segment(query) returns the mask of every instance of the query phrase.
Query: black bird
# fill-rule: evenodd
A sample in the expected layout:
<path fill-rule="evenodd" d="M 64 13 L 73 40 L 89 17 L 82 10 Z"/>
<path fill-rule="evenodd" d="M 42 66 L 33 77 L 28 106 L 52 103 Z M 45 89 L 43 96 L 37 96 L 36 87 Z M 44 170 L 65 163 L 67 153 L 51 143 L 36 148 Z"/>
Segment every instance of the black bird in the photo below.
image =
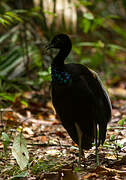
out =
<path fill-rule="evenodd" d="M 96 72 L 80 64 L 71 63 L 69 64 L 64 64 L 64 60 L 68 55 L 72 48 L 72 44 L 70 38 L 65 34 L 60 34 L 55 36 L 49 45 L 47 49 L 54 48 L 59 49 L 57 56 L 53 60 L 51 66 L 51 72 L 52 80 L 51 84 L 52 88 L 52 102 L 59 117 L 64 127 L 74 142 L 79 145 L 79 165 L 80 161 L 82 149 L 86 149 L 87 150 L 91 148 L 95 139 L 96 145 L 96 163 L 98 163 L 98 157 L 97 148 L 99 145 L 104 143 L 106 136 L 107 124 L 111 118 L 111 103 L 106 91 Z M 97 141 L 97 129 L 99 129 L 99 138 Z"/>

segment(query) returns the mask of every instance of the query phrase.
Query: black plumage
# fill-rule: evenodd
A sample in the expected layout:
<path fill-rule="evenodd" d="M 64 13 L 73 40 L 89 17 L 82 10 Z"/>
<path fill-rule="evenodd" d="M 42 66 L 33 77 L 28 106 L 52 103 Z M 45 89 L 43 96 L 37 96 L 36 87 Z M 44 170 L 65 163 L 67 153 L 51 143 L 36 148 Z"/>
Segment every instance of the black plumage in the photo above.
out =
<path fill-rule="evenodd" d="M 54 37 L 50 44 L 48 48 L 55 48 L 59 49 L 59 53 L 57 55 L 53 60 L 51 65 L 52 83 L 51 81 L 52 89 L 52 101 L 56 111 L 64 127 L 67 131 L 74 142 L 78 144 L 80 148 L 80 154 L 81 152 L 81 148 L 87 150 L 91 148 L 95 138 L 96 142 L 96 150 L 99 145 L 104 143 L 106 136 L 107 123 L 111 120 L 111 104 L 109 98 L 101 81 L 96 73 L 85 66 L 78 64 L 71 63 L 69 64 L 64 64 L 64 60 L 68 55 L 72 47 L 72 44 L 70 39 L 67 35 L 63 34 L 59 34 Z M 99 140 L 97 144 L 97 128 L 99 128 Z"/>

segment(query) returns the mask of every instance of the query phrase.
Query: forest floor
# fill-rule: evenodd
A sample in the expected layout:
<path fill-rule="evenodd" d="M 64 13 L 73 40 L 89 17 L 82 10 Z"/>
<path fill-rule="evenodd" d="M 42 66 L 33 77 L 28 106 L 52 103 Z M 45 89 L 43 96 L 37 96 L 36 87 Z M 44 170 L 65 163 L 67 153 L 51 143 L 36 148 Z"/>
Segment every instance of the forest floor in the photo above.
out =
<path fill-rule="evenodd" d="M 126 98 L 126 94 L 125 90 L 119 87 L 115 89 L 108 89 L 112 97 L 112 119 L 108 126 L 107 134 L 106 139 L 104 145 L 99 147 L 99 157 L 100 165 L 96 168 L 95 157 L 95 146 L 88 151 L 84 151 L 85 159 L 83 156 L 81 163 L 81 169 L 78 168 L 78 147 L 71 139 L 66 131 L 63 127 L 60 121 L 58 121 L 56 116 L 54 112 L 50 101 L 47 101 L 47 103 L 42 103 L 43 101 L 40 102 L 40 93 L 36 95 L 36 92 L 25 92 L 23 96 L 22 95 L 13 102 L 10 108 L 9 106 L 10 111 L 7 109 L 1 113 L 1 131 L 8 135 L 9 138 L 8 145 L 5 139 L 0 139 L 0 180 L 5 179 L 15 179 L 19 178 L 24 179 L 62 180 L 74 180 L 97 179 L 126 179 Z M 12 146 L 14 139 L 18 133 L 18 128 L 22 128 L 22 133 L 26 141 L 29 154 L 29 163 L 27 167 L 23 170 L 20 169 L 16 161 L 12 155 Z M 20 103 L 23 98 L 27 99 L 28 106 L 24 103 Z"/>

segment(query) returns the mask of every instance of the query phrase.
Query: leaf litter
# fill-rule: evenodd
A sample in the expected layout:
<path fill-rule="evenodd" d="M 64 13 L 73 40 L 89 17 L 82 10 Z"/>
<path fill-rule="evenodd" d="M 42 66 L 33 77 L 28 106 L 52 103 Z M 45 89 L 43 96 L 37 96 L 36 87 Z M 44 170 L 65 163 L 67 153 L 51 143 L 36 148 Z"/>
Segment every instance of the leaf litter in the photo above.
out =
<path fill-rule="evenodd" d="M 2 122 L 1 126 L 3 130 L 7 133 L 10 138 L 10 145 L 6 148 L 8 148 L 8 154 L 9 155 L 5 156 L 3 150 L 3 143 L 1 139 L 0 144 L 0 161 L 1 159 L 0 168 L 1 171 L 0 176 L 2 178 L 7 179 L 21 175 L 22 171 L 20 169 L 11 153 L 10 149 L 12 148 L 13 139 L 17 134 L 17 128 L 22 127 L 22 132 L 24 137 L 26 141 L 30 159 L 28 165 L 28 167 L 24 169 L 25 174 L 28 179 L 65 180 L 69 179 L 73 180 L 80 179 L 78 180 L 91 179 L 126 179 L 126 100 L 118 95 L 112 98 L 112 104 L 113 108 L 112 115 L 113 115 L 112 120 L 109 124 L 106 139 L 104 145 L 99 147 L 99 152 L 100 166 L 96 167 L 95 164 L 95 147 L 88 151 L 85 151 L 85 157 L 82 158 L 82 165 L 81 169 L 78 169 L 78 149 L 77 145 L 73 142 L 69 136 L 59 120 L 58 120 L 50 102 L 50 100 L 43 104 L 40 100 L 31 102 L 31 92 L 27 92 L 27 94 L 30 98 L 27 105 L 21 103 L 22 96 L 14 102 L 11 107 L 12 111 L 10 112 L 5 112 L 2 118 Z M 6 128 L 3 126 L 6 122 Z M 14 165 L 16 168 L 14 169 Z"/>

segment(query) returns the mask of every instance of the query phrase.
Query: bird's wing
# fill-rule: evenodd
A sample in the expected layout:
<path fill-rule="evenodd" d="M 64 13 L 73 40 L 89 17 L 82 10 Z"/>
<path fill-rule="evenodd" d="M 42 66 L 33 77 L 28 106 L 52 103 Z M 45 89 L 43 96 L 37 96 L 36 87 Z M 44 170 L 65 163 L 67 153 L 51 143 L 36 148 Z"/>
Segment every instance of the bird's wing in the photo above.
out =
<path fill-rule="evenodd" d="M 108 95 L 103 84 L 100 79 L 97 73 L 94 71 L 88 68 L 87 67 L 80 64 L 75 64 L 71 63 L 66 65 L 65 68 L 68 72 L 72 74 L 73 83 L 74 82 L 78 82 L 80 78 L 81 80 L 81 86 L 84 87 L 86 86 L 88 88 L 85 90 L 82 88 L 81 92 L 84 91 L 90 91 L 90 94 L 92 94 L 96 103 L 97 107 L 97 110 L 99 107 L 101 112 L 103 111 L 105 117 L 107 122 L 110 121 L 111 117 L 112 109 L 110 100 Z M 101 119 L 100 122 L 102 121 Z"/>
<path fill-rule="evenodd" d="M 98 117 L 97 122 L 99 125 L 99 144 L 101 143 L 103 144 L 105 140 L 107 127 L 107 123 L 111 120 L 112 109 L 110 100 L 108 95 L 99 77 L 96 72 L 95 72 L 92 70 L 88 69 L 90 74 L 93 78 L 89 78 L 92 79 L 88 82 L 90 82 L 89 85 L 93 92 L 94 92 L 94 97 L 95 95 L 96 99 L 97 104 L 96 104 L 98 112 Z"/>
<path fill-rule="evenodd" d="M 92 99 L 92 101 L 95 105 L 95 115 L 97 118 L 96 117 L 96 122 L 99 126 L 99 144 L 102 143 L 103 145 L 106 136 L 106 132 L 107 124 L 110 120 L 111 119 L 111 115 L 112 111 L 111 104 L 109 97 L 100 79 L 96 72 L 93 71 L 82 65 L 78 64 L 71 64 L 71 68 L 69 69 L 73 69 L 73 80 L 77 81 L 79 80 L 78 78 L 82 79 L 81 80 L 82 85 L 83 84 L 87 83 L 88 90 L 90 90 L 90 94 Z M 83 88 L 83 85 L 82 86 Z"/>
<path fill-rule="evenodd" d="M 112 112 L 111 102 L 107 92 L 104 86 L 97 73 L 94 71 L 90 69 L 88 70 L 93 74 L 91 75 L 95 78 L 92 78 L 92 82 L 93 80 L 94 82 L 96 86 L 95 85 L 96 90 L 95 92 L 97 97 L 100 97 L 97 99 L 101 99 L 104 107 L 105 109 L 106 114 L 107 112 L 106 116 L 107 114 L 106 119 L 107 117 L 108 121 L 110 121 Z"/>

